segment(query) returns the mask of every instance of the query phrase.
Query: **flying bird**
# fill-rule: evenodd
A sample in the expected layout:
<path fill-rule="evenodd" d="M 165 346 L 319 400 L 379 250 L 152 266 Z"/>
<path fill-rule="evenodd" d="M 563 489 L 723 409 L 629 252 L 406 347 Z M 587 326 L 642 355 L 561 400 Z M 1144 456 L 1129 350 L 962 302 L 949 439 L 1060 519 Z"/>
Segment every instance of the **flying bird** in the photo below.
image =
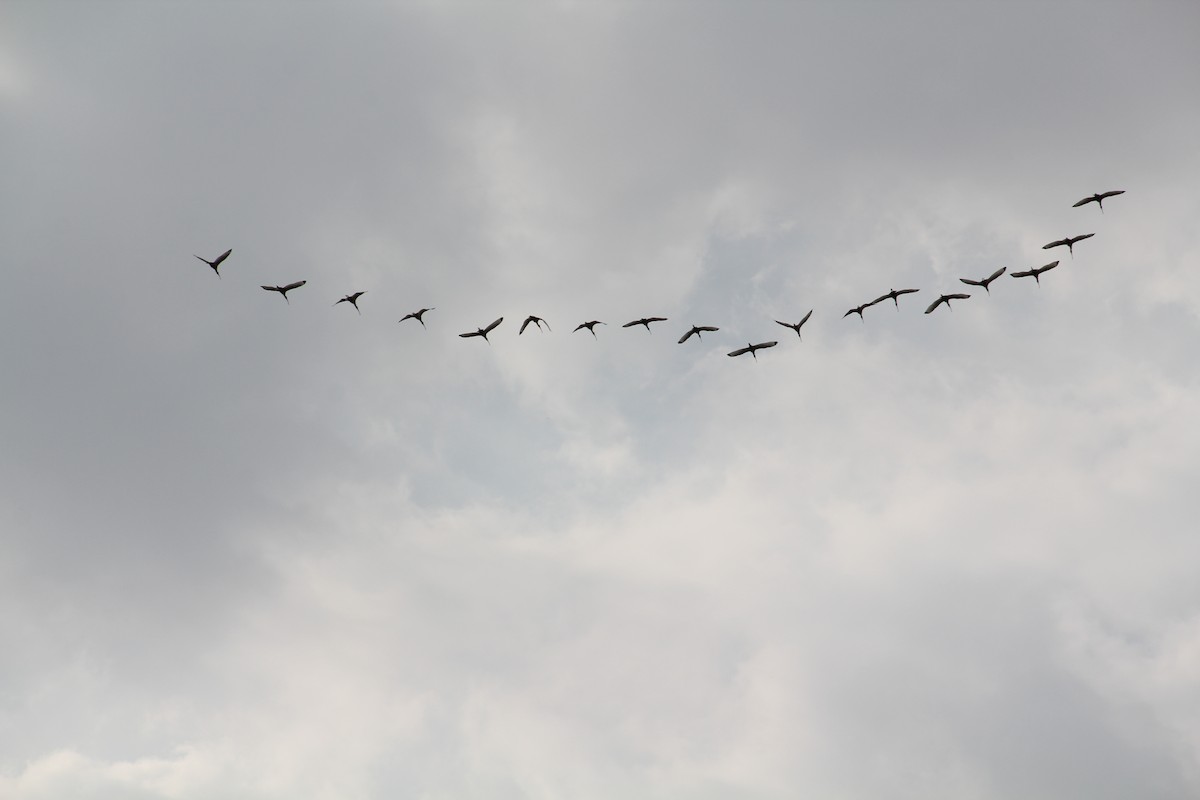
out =
<path fill-rule="evenodd" d="M 544 319 L 536 316 L 530 315 L 524 321 L 520 327 L 519 331 L 519 335 L 522 334 L 525 329 L 530 323 L 534 323 L 540 331 L 543 323 L 546 325 L 547 331 L 551 328 Z"/>
<path fill-rule="evenodd" d="M 947 307 L 952 311 L 952 307 L 950 301 L 956 299 L 968 299 L 971 295 L 963 293 L 952 293 L 950 294 L 943 294 L 928 307 L 924 313 L 929 314 L 933 312 L 940 304 L 945 303 Z"/>
<path fill-rule="evenodd" d="M 770 341 L 756 344 L 748 344 L 747 347 L 738 349 L 730 352 L 727 355 L 731 357 L 739 356 L 749 352 L 756 361 L 756 350 L 773 347 L 777 345 L 777 341 Z"/>
<path fill-rule="evenodd" d="M 232 254 L 232 249 L 229 249 L 212 261 L 209 261 L 197 255 L 195 257 L 202 261 L 212 268 L 220 279 L 219 266 Z"/>
<path fill-rule="evenodd" d="M 885 298 L 880 298 L 852 308 L 843 315 L 844 318 L 856 313 L 860 316 L 860 321 L 863 321 L 863 312 L 865 308 L 870 307 L 879 302 Z"/>
<path fill-rule="evenodd" d="M 503 322 L 503 317 L 497 319 L 484 328 L 480 328 L 473 332 L 459 334 L 461 338 L 480 337 L 484 338 L 490 345 L 490 342 L 487 338 L 487 334 L 490 332 Z"/>
<path fill-rule="evenodd" d="M 1054 261 L 1039 268 L 1035 268 L 1030 270 L 1017 272 L 1012 273 L 1012 277 L 1016 278 L 1033 276 L 1040 287 L 1040 274 L 1053 269 L 1059 265 L 1060 261 Z"/>
<path fill-rule="evenodd" d="M 873 305 L 881 302 L 887 299 L 892 299 L 898 311 L 898 296 L 918 292 L 920 289 L 909 289 L 897 290 L 893 289 L 875 300 L 869 305 Z"/>
<path fill-rule="evenodd" d="M 1096 234 L 1090 233 L 1071 237 L 1064 238 L 1044 245 L 1042 249 L 1050 249 L 1054 247 L 1064 245 L 1068 246 L 1069 251 L 1073 259 L 1073 245 L 1085 239 L 1090 238 Z"/>
<path fill-rule="evenodd" d="M 302 280 L 283 286 L 269 286 L 263 285 L 261 288 L 268 291 L 272 291 L 280 293 L 288 303 L 290 306 L 290 301 L 287 297 L 287 293 L 292 290 L 300 287 L 306 284 L 307 280 Z"/>
<path fill-rule="evenodd" d="M 655 317 L 649 317 L 636 320 L 626 323 L 621 327 L 628 328 L 638 325 L 642 325 L 646 327 L 647 331 L 650 331 L 649 322 L 667 321 L 667 318 Z"/>
<path fill-rule="evenodd" d="M 963 278 L 959 280 L 965 284 L 983 287 L 988 294 L 990 294 L 989 284 L 1006 272 L 1006 268 L 1002 267 L 994 272 L 986 278 L 978 280 Z"/>
<path fill-rule="evenodd" d="M 777 324 L 792 329 L 797 333 L 798 337 L 802 340 L 802 337 L 800 331 L 801 327 L 806 323 L 811 316 L 813 312 L 811 309 L 799 322 L 793 324 L 777 320 L 775 320 Z"/>
<path fill-rule="evenodd" d="M 1073 204 L 1072 207 L 1077 208 L 1092 202 L 1097 203 L 1103 214 L 1103 207 L 1102 203 L 1104 199 L 1125 193 L 1124 190 L 1113 190 L 1095 194 L 1084 198 Z"/>
<path fill-rule="evenodd" d="M 359 291 L 352 294 L 345 296 L 341 299 L 335 302 L 335 306 L 340 303 L 347 302 L 354 306 L 357 312 L 361 313 L 357 306 L 357 299 L 363 295 L 366 291 Z"/>
<path fill-rule="evenodd" d="M 428 311 L 433 310 L 437 307 L 432 307 L 430 308 L 422 308 L 418 311 L 407 314 L 398 321 L 401 322 L 411 319 L 416 319 L 422 326 L 424 329 L 425 325 L 422 316 Z"/>
<path fill-rule="evenodd" d="M 678 341 L 679 344 L 682 344 L 694 334 L 702 341 L 701 332 L 714 332 L 719 330 L 719 327 L 707 326 L 693 326 L 690 330 L 683 335 Z"/>
<path fill-rule="evenodd" d="M 576 332 L 581 329 L 586 329 L 590 331 L 595 339 L 596 337 L 594 330 L 594 326 L 598 324 L 608 324 L 601 321 L 595 320 L 582 323 L 575 328 L 573 332 Z"/>

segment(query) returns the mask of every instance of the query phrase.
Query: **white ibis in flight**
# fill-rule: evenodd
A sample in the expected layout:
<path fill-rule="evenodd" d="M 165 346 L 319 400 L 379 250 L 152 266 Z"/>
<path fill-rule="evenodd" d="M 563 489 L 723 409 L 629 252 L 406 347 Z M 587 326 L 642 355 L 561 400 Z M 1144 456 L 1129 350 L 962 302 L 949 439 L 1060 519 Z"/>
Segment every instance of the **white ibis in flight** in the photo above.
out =
<path fill-rule="evenodd" d="M 214 260 L 210 261 L 197 255 L 195 257 L 202 261 L 212 268 L 220 279 L 219 266 L 232 254 L 232 249 L 228 249 Z"/>
<path fill-rule="evenodd" d="M 696 335 L 698 339 L 702 341 L 701 332 L 715 332 L 719 330 L 719 327 L 709 326 L 694 326 L 678 340 L 679 345 L 688 340 L 692 335 Z"/>
<path fill-rule="evenodd" d="M 928 307 L 924 313 L 929 314 L 933 312 L 940 304 L 945 303 L 947 307 L 952 311 L 951 300 L 960 299 L 968 299 L 971 295 L 963 293 L 951 293 L 949 294 L 943 294 Z"/>
<path fill-rule="evenodd" d="M 881 296 L 872 302 L 870 306 L 881 302 L 887 299 L 892 299 L 898 311 L 898 296 L 918 292 L 920 289 L 908 289 L 898 290 L 892 289 L 888 293 Z"/>
<path fill-rule="evenodd" d="M 593 336 L 595 339 L 594 325 L 601 324 L 607 325 L 608 324 L 598 320 L 593 320 L 582 323 L 575 328 L 573 332 L 586 328 Z"/>
<path fill-rule="evenodd" d="M 1073 204 L 1072 207 L 1077 208 L 1092 202 L 1096 202 L 1103 214 L 1103 207 L 1102 203 L 1104 199 L 1123 194 L 1125 190 L 1111 190 L 1086 197 Z"/>
<path fill-rule="evenodd" d="M 777 320 L 775 320 L 777 324 L 792 329 L 796 332 L 798 337 L 802 340 L 800 329 L 808 320 L 812 315 L 813 311 L 811 309 L 798 323 L 789 323 Z"/>
<path fill-rule="evenodd" d="M 1039 268 L 1035 268 L 1025 271 L 1014 272 L 1010 275 L 1015 278 L 1026 277 L 1035 277 L 1035 281 L 1040 287 L 1040 274 L 1053 269 L 1059 265 L 1060 261 L 1054 261 Z"/>
<path fill-rule="evenodd" d="M 760 349 L 764 349 L 773 347 L 777 345 L 777 341 L 770 341 L 754 344 L 748 344 L 747 347 L 732 351 L 727 354 L 730 358 L 740 356 L 746 353 L 750 353 L 755 360 L 757 360 L 756 351 Z"/>
<path fill-rule="evenodd" d="M 1074 244 L 1091 237 L 1096 234 L 1090 233 L 1071 237 L 1067 237 L 1044 245 L 1042 249 L 1050 249 L 1057 246 L 1067 246 L 1073 259 L 1073 248 Z"/>
<path fill-rule="evenodd" d="M 1002 267 L 997 270 L 985 278 L 978 280 L 963 278 L 958 279 L 965 284 L 983 287 L 990 296 L 989 284 L 1006 272 L 1006 268 Z"/>
<path fill-rule="evenodd" d="M 269 286 L 263 285 L 261 288 L 268 291 L 272 291 L 280 293 L 288 303 L 290 306 L 290 301 L 287 297 L 287 293 L 292 290 L 300 287 L 306 284 L 307 280 L 302 280 L 283 286 Z"/>
<path fill-rule="evenodd" d="M 546 325 L 547 330 L 550 330 L 550 327 L 544 319 L 536 316 L 530 315 L 524 321 L 520 327 L 519 331 L 519 335 L 523 333 L 527 326 L 532 323 L 535 324 L 540 332 L 542 324 Z"/>
<path fill-rule="evenodd" d="M 407 314 L 398 321 L 401 322 L 411 319 L 416 319 L 422 326 L 424 329 L 425 325 L 423 321 L 423 315 L 428 311 L 435 310 L 436 307 L 432 307 L 428 308 L 422 308 L 417 311 Z"/>
<path fill-rule="evenodd" d="M 622 327 L 627 328 L 639 325 L 644 325 L 649 333 L 650 330 L 649 323 L 663 321 L 667 321 L 667 318 L 655 317 L 649 317 L 632 321 L 624 324 Z"/>
<path fill-rule="evenodd" d="M 503 317 L 497 319 L 487 326 L 483 328 L 480 328 L 473 332 L 459 334 L 460 338 L 481 337 L 490 344 L 490 342 L 487 338 L 487 334 L 489 333 L 502 323 Z"/>
<path fill-rule="evenodd" d="M 365 291 L 359 291 L 352 294 L 344 296 L 343 298 L 335 302 L 334 306 L 344 302 L 348 302 L 355 307 L 356 311 L 361 315 L 361 311 L 358 309 L 357 302 L 358 298 L 365 294 Z"/>

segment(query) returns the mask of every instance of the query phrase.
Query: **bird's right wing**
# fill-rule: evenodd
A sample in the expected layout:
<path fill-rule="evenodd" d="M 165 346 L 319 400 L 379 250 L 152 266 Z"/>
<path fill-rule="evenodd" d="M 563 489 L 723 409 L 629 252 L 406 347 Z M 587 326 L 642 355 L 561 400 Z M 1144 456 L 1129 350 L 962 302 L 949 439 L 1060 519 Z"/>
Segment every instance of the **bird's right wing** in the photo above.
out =
<path fill-rule="evenodd" d="M 626 328 L 642 324 L 642 320 L 636 320 L 624 324 L 622 327 Z"/>
<path fill-rule="evenodd" d="M 1093 202 L 1097 199 L 1094 197 L 1087 197 L 1073 204 L 1072 208 L 1077 208 L 1087 204 L 1088 203 Z"/>
<path fill-rule="evenodd" d="M 928 306 L 924 313 L 927 314 L 931 313 L 945 300 L 944 296 L 940 297 Z"/>
<path fill-rule="evenodd" d="M 751 347 L 745 347 L 729 352 L 727 355 L 731 357 L 739 356 L 751 351 Z"/>
<path fill-rule="evenodd" d="M 686 333 L 678 340 L 678 344 L 682 344 L 694 334 L 697 331 L 693 328 Z"/>
<path fill-rule="evenodd" d="M 521 335 L 533 318 L 529 316 L 522 324 L 519 329 L 519 335 Z"/>
<path fill-rule="evenodd" d="M 302 286 L 306 284 L 307 280 L 302 280 L 287 285 L 283 287 L 281 287 L 283 291 L 289 291 Z"/>
<path fill-rule="evenodd" d="M 499 325 L 503 322 L 503 317 L 496 320 L 485 328 L 483 329 L 484 333 L 489 333 Z"/>
<path fill-rule="evenodd" d="M 1042 249 L 1049 249 L 1058 246 L 1066 245 L 1067 241 L 1065 239 L 1061 239 L 1049 243 L 1043 246 Z"/>
<path fill-rule="evenodd" d="M 282 287 L 262 285 L 261 288 L 265 290 L 278 292 L 282 291 Z"/>
<path fill-rule="evenodd" d="M 773 347 L 779 343 L 776 341 L 768 341 L 770 342 L 765 342 L 755 345 L 756 348 L 763 349 Z"/>
<path fill-rule="evenodd" d="M 810 310 L 800 321 L 797 325 L 798 327 L 804 325 L 812 315 L 813 311 L 811 308 Z"/>
<path fill-rule="evenodd" d="M 1016 278 L 1033 276 L 1033 271 L 1018 271 L 1010 273 L 1012 277 Z"/>
<path fill-rule="evenodd" d="M 1104 192 L 1099 195 L 1101 199 L 1106 199 L 1110 197 L 1119 195 L 1125 193 L 1125 190 L 1113 190 L 1111 191 Z"/>
<path fill-rule="evenodd" d="M 460 338 L 465 338 L 481 336 L 482 334 L 478 332 L 471 332 L 459 334 Z"/>
<path fill-rule="evenodd" d="M 990 282 L 994 280 L 1003 274 L 1004 274 L 1007 268 L 1002 266 L 989 276 L 987 280 Z"/>
<path fill-rule="evenodd" d="M 962 278 L 958 279 L 965 284 L 977 286 L 984 286 L 984 281 Z"/>

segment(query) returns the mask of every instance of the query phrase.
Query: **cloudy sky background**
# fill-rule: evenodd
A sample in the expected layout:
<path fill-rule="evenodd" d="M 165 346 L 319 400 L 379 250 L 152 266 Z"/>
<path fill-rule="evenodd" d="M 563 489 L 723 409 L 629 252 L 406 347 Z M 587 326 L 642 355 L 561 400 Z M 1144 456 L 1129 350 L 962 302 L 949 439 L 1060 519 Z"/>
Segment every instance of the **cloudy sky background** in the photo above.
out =
<path fill-rule="evenodd" d="M 66 798 L 1191 798 L 1200 794 L 1200 355 L 1200 7 L 1193 3 L 384 3 L 6 3 L 0 9 L 0 227 L 6 288 L 0 295 L 0 798 Z M 1059 259 L 1040 287 L 1003 276 L 986 295 L 957 281 Z M 921 294 L 846 320 L 846 308 L 910 285 Z M 920 313 L 940 291 L 973 293 L 952 312 Z M 730 348 L 777 338 L 759 360 L 725 358 Z M 1091 231 L 1072 259 L 1041 244 Z M 490 345 L 456 336 L 504 315 Z M 221 281 L 193 257 L 230 248 Z M 288 304 L 257 287 L 305 279 Z M 651 333 L 618 326 L 646 314 L 671 318 Z M 545 316 L 554 332 L 515 334 L 526 314 Z M 676 345 L 690 324 L 719 324 L 721 332 Z M 796 321 L 812 308 L 802 343 L 772 320 Z M 1104 212 L 1072 202 L 1117 187 Z M 361 315 L 332 301 L 362 289 Z M 428 330 L 398 318 L 426 305 Z M 598 339 L 570 329 L 599 318 Z"/>

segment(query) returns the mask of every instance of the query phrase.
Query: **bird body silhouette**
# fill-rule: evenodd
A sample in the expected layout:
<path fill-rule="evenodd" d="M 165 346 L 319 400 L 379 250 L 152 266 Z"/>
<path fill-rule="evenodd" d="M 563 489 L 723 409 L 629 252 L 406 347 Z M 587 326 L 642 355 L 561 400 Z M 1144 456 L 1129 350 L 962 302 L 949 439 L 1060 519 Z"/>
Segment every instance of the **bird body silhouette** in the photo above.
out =
<path fill-rule="evenodd" d="M 418 311 L 407 314 L 398 321 L 401 322 L 411 319 L 416 319 L 422 326 L 424 329 L 425 325 L 423 321 L 423 315 L 428 311 L 433 310 L 437 307 L 432 307 L 428 308 L 422 308 Z"/>
<path fill-rule="evenodd" d="M 459 334 L 460 338 L 481 337 L 490 344 L 490 342 L 487 338 L 487 334 L 489 333 L 502 323 L 503 317 L 497 319 L 487 326 L 483 328 L 480 328 L 473 332 Z"/>
<path fill-rule="evenodd" d="M 989 284 L 1006 272 L 1006 268 L 1002 267 L 987 277 L 980 280 L 961 278 L 959 280 L 965 284 L 983 287 L 987 293 L 990 294 Z"/>
<path fill-rule="evenodd" d="M 1039 268 L 1035 268 L 1030 270 L 1017 272 L 1012 273 L 1012 277 L 1016 278 L 1033 276 L 1036 282 L 1040 287 L 1040 274 L 1053 269 L 1059 265 L 1060 261 L 1054 261 Z"/>
<path fill-rule="evenodd" d="M 575 328 L 573 332 L 586 328 L 593 336 L 595 339 L 594 325 L 601 324 L 608 324 L 598 320 L 593 320 L 582 323 Z"/>
<path fill-rule="evenodd" d="M 719 330 L 719 327 L 709 326 L 694 326 L 678 340 L 678 344 L 682 344 L 694 334 L 702 341 L 701 332 L 715 332 Z"/>
<path fill-rule="evenodd" d="M 920 289 L 908 289 L 898 290 L 892 289 L 888 293 L 881 296 L 868 305 L 873 305 L 881 302 L 887 299 L 892 299 L 898 311 L 898 296 L 918 292 Z"/>
<path fill-rule="evenodd" d="M 667 318 L 655 317 L 650 317 L 648 318 L 643 318 L 626 323 L 621 327 L 628 328 L 638 325 L 642 325 L 646 327 L 647 331 L 651 331 L 649 326 L 650 322 L 667 321 Z"/>
<path fill-rule="evenodd" d="M 949 294 L 943 294 L 928 307 L 924 313 L 929 314 L 933 312 L 940 304 L 945 303 L 947 307 L 952 311 L 952 307 L 950 301 L 956 299 L 968 299 L 971 295 L 963 293 L 951 293 Z"/>
<path fill-rule="evenodd" d="M 1073 259 L 1073 245 L 1079 242 L 1095 235 L 1094 233 L 1090 233 L 1072 237 L 1068 237 L 1048 243 L 1041 249 L 1050 249 L 1057 246 L 1067 246 Z"/>
<path fill-rule="evenodd" d="M 775 320 L 777 324 L 792 329 L 796 332 L 798 337 L 802 340 L 800 329 L 808 320 L 812 315 L 813 311 L 811 309 L 798 323 L 789 323 L 778 320 Z"/>
<path fill-rule="evenodd" d="M 540 331 L 541 329 L 541 325 L 545 324 L 548 331 L 550 327 L 544 319 L 536 316 L 530 315 L 524 321 L 520 327 L 519 331 L 519 335 L 523 333 L 527 326 L 531 323 L 535 324 Z"/>
<path fill-rule="evenodd" d="M 777 345 L 778 341 L 769 341 L 755 344 L 749 344 L 745 347 L 732 351 L 727 354 L 730 357 L 736 357 L 749 352 L 756 361 L 756 351 L 760 349 L 764 349 L 773 347 Z"/>
<path fill-rule="evenodd" d="M 232 254 L 232 249 L 229 249 L 212 261 L 209 261 L 197 255 L 195 257 L 202 261 L 212 268 L 220 279 L 219 266 Z"/>
<path fill-rule="evenodd" d="M 1086 197 L 1073 204 L 1072 207 L 1077 208 L 1092 202 L 1096 202 L 1103 214 L 1103 200 L 1115 196 L 1123 194 L 1125 190 L 1111 190 Z"/>
<path fill-rule="evenodd" d="M 290 306 L 290 300 L 288 300 L 287 293 L 292 290 L 300 287 L 306 284 L 307 280 L 302 280 L 283 286 L 272 286 L 262 285 L 261 288 L 268 291 L 272 291 L 280 293 Z"/>
<path fill-rule="evenodd" d="M 357 308 L 357 299 L 363 295 L 366 291 L 359 291 L 352 294 L 345 296 L 341 299 L 335 302 L 335 306 L 340 303 L 347 302 L 354 306 L 357 312 L 361 315 L 361 311 Z"/>

